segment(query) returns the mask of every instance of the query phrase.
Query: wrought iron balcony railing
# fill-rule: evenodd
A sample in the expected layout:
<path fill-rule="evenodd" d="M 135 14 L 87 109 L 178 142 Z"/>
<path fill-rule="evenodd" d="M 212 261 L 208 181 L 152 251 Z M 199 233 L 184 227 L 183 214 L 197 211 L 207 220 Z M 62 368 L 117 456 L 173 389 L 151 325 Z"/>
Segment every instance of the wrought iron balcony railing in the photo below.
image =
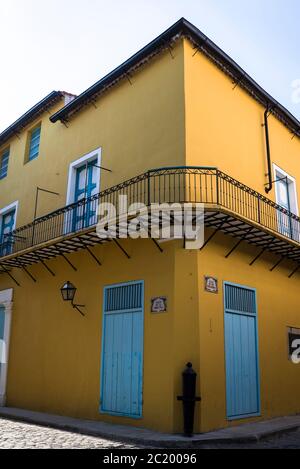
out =
<path fill-rule="evenodd" d="M 244 238 L 249 241 L 257 239 L 256 244 L 263 247 L 271 241 L 274 245 L 274 253 L 277 245 L 283 246 L 282 254 L 292 254 L 287 257 L 297 258 L 300 244 L 300 218 L 259 193 L 229 176 L 216 168 L 194 167 L 176 167 L 152 170 L 106 190 L 90 198 L 82 200 L 40 218 L 28 225 L 22 227 L 5 236 L 0 247 L 0 262 L 3 266 L 3 259 L 12 259 L 24 251 L 35 250 L 38 246 L 68 237 L 72 237 L 95 228 L 98 220 L 98 203 L 111 203 L 119 210 L 119 195 L 127 195 L 129 204 L 136 203 L 142 203 L 149 207 L 152 203 L 204 203 L 208 212 L 218 214 L 227 214 L 227 218 L 210 216 L 208 225 L 226 229 L 226 220 L 240 220 L 246 226 L 255 226 L 255 231 L 252 235 L 245 231 L 233 230 L 232 226 L 242 226 L 231 224 L 231 233 L 236 236 Z M 269 233 L 264 237 L 259 238 L 258 231 Z M 273 242 L 270 233 L 281 240 Z"/>

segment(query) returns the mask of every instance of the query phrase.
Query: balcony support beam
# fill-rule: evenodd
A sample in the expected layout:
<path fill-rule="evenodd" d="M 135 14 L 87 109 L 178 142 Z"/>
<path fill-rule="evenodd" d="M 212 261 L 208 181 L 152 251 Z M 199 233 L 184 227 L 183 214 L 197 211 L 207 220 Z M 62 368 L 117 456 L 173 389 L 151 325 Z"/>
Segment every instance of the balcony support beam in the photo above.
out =
<path fill-rule="evenodd" d="M 63 258 L 74 271 L 77 272 L 78 270 L 73 264 L 66 256 L 65 254 L 61 252 L 61 254 L 60 254 Z"/>
<path fill-rule="evenodd" d="M 91 250 L 90 247 L 88 247 L 83 241 L 83 245 L 84 247 L 90 255 L 101 268 L 102 264 L 100 261 L 94 254 Z"/>
<path fill-rule="evenodd" d="M 278 261 L 277 262 L 270 270 L 270 272 L 273 272 L 285 259 L 284 257 L 280 257 L 282 258 Z"/>
<path fill-rule="evenodd" d="M 35 283 L 37 283 L 37 279 L 33 276 L 25 266 L 22 266 L 22 270 L 24 270 L 24 271 L 31 280 Z"/>
<path fill-rule="evenodd" d="M 11 273 L 7 270 L 3 264 L 0 264 L 0 266 L 3 270 L 13 281 L 17 286 L 21 287 L 20 283 L 15 279 Z"/>
<path fill-rule="evenodd" d="M 266 250 L 266 248 L 265 248 L 260 251 L 261 252 L 257 254 L 257 256 L 253 259 L 249 265 L 252 266 L 256 263 L 254 262 L 257 262 L 264 253 Z"/>
<path fill-rule="evenodd" d="M 300 268 L 300 264 L 297 265 L 297 266 L 292 272 L 289 276 L 289 278 L 291 278 L 298 272 Z"/>
<path fill-rule="evenodd" d="M 253 229 L 252 227 L 250 228 L 249 228 L 245 234 L 236 244 L 227 254 L 225 257 L 226 259 L 230 257 L 230 256 L 240 245 L 243 241 L 247 240 L 248 235 L 250 234 Z"/>
<path fill-rule="evenodd" d="M 48 267 L 48 265 L 42 260 L 40 260 L 40 261 L 46 270 L 54 277 L 57 275 Z"/>
<path fill-rule="evenodd" d="M 229 216 L 228 216 L 224 218 L 226 219 L 222 219 L 222 221 L 218 227 L 215 230 L 208 238 L 200 249 L 201 252 L 209 243 L 217 234 L 222 228 L 229 218 Z"/>
<path fill-rule="evenodd" d="M 156 239 L 152 238 L 151 237 L 150 233 L 149 233 L 151 241 L 152 241 L 160 252 L 161 253 L 165 252 L 164 251 L 157 241 Z"/>
<path fill-rule="evenodd" d="M 116 239 L 113 239 L 113 241 L 116 245 L 124 254 L 127 258 L 127 259 L 131 259 L 130 255 L 129 255 L 121 245 Z"/>

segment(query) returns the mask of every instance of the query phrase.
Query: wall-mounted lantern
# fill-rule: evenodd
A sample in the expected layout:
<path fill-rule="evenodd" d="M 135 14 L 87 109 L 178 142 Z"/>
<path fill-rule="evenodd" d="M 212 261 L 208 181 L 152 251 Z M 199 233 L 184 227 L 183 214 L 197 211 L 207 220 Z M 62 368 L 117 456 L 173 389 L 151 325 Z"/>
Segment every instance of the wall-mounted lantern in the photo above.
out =
<path fill-rule="evenodd" d="M 79 305 L 74 303 L 74 299 L 76 294 L 77 288 L 69 281 L 65 283 L 61 289 L 61 292 L 63 300 L 67 302 L 67 301 L 72 303 L 73 308 L 77 310 L 82 316 L 86 315 L 79 309 L 85 307 L 85 305 Z"/>

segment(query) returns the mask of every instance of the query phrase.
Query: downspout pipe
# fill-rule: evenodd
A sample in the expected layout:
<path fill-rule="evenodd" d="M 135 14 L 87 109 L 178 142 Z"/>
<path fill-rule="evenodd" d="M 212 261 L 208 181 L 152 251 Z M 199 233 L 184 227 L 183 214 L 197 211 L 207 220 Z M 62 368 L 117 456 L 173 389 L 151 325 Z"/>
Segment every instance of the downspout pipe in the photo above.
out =
<path fill-rule="evenodd" d="M 265 130 L 266 150 L 267 158 L 268 178 L 268 182 L 265 188 L 265 192 L 268 194 L 272 189 L 273 187 L 272 168 L 271 153 L 270 144 L 269 127 L 268 118 L 270 114 L 270 107 L 268 106 L 264 114 L 264 126 Z"/>

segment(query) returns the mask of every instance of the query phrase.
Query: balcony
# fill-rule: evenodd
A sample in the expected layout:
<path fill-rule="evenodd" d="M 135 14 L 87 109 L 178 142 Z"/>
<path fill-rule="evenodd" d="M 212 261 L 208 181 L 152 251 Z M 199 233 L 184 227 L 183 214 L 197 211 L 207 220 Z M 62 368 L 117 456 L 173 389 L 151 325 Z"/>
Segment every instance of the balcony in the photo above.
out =
<path fill-rule="evenodd" d="M 149 207 L 154 203 L 190 203 L 194 204 L 203 203 L 205 207 L 205 225 L 215 230 L 205 242 L 206 245 L 219 230 L 237 239 L 237 242 L 227 257 L 243 242 L 257 246 L 261 249 L 253 263 L 266 251 L 280 255 L 279 262 L 286 258 L 297 262 L 296 271 L 299 267 L 300 257 L 300 218 L 281 207 L 257 192 L 215 168 L 193 167 L 177 167 L 152 170 L 111 188 L 105 190 L 97 195 L 68 206 L 40 218 L 27 225 L 20 228 L 7 235 L 0 246 L 0 273 L 8 273 L 12 267 L 26 270 L 27 266 L 37 263 L 44 263 L 51 258 L 62 256 L 70 264 L 67 254 L 84 249 L 88 250 L 91 255 L 96 258 L 91 249 L 96 244 L 113 241 L 122 249 L 120 242 L 116 239 L 101 239 L 96 232 L 98 218 L 97 211 L 100 203 L 112 203 L 117 209 L 117 215 L 120 211 L 119 195 L 127 195 L 129 204 L 140 202 Z"/>

